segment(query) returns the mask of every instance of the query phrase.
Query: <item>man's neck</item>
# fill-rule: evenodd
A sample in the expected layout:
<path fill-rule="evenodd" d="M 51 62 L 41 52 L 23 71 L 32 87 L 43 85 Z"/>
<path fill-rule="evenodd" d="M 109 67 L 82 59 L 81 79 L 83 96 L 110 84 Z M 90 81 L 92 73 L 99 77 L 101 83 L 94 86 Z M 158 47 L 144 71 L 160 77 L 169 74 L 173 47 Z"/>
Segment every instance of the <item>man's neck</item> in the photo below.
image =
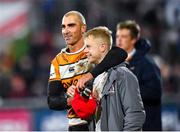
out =
<path fill-rule="evenodd" d="M 129 52 L 128 53 L 128 57 L 126 59 L 126 61 L 132 60 L 131 59 L 135 53 L 136 51 L 136 49 L 134 48 Z"/>
<path fill-rule="evenodd" d="M 128 56 L 133 56 L 135 54 L 136 50 L 134 47 L 129 53 L 128 51 Z"/>
<path fill-rule="evenodd" d="M 98 64 L 102 62 L 106 55 L 107 55 L 108 51 L 106 52 L 103 54 L 102 54 L 101 58 L 98 63 Z"/>
<path fill-rule="evenodd" d="M 70 45 L 68 45 L 69 52 L 72 53 L 76 52 L 81 49 L 84 45 L 84 43 L 83 39 L 80 39 L 77 43 Z"/>

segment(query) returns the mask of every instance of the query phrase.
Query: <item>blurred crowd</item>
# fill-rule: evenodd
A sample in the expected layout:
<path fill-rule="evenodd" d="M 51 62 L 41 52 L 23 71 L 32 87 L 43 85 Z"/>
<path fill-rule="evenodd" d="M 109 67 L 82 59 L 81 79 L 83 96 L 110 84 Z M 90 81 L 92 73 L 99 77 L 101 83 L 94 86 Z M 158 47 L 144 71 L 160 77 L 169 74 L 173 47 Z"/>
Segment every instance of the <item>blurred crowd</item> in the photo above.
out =
<path fill-rule="evenodd" d="M 151 53 L 161 70 L 163 78 L 163 101 L 178 101 L 178 98 L 174 98 L 180 94 L 180 23 L 180 1 L 176 0 L 123 0 L 95 0 L 97 1 L 87 0 L 70 1 L 64 0 L 29 0 L 30 8 L 28 16 L 29 27 L 29 31 L 25 36 L 8 41 L 9 45 L 8 49 L 0 52 L 0 95 L 1 98 L 13 98 L 36 97 L 46 96 L 47 87 L 47 83 L 49 75 L 50 62 L 65 44 L 61 34 L 61 18 L 68 10 L 78 10 L 86 17 L 88 28 L 89 29 L 96 26 L 103 25 L 109 27 L 113 32 L 113 37 L 115 37 L 116 24 L 121 21 L 129 19 L 135 20 L 141 27 L 142 36 L 149 39 L 152 45 Z M 1 0 L 1 2 L 6 2 L 6 0 Z"/>

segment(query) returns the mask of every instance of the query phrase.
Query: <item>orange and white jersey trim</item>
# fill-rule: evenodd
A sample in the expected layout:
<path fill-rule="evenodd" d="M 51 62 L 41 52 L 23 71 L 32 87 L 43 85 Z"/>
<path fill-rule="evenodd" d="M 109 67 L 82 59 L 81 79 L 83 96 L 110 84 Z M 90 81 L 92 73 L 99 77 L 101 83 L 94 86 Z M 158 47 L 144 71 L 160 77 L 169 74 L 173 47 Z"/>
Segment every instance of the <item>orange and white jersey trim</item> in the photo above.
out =
<path fill-rule="evenodd" d="M 53 59 L 51 63 L 50 72 L 49 81 L 53 81 L 60 80 L 62 83 L 64 88 L 66 89 L 72 85 L 76 85 L 76 82 L 77 84 L 79 78 L 84 74 L 88 72 L 92 66 L 93 65 L 88 64 L 88 60 L 86 55 L 84 51 L 85 47 L 85 46 L 78 51 L 74 53 L 69 53 L 67 52 L 67 48 L 62 49 L 60 53 Z M 68 118 L 77 118 L 77 116 L 72 108 L 68 109 Z"/>

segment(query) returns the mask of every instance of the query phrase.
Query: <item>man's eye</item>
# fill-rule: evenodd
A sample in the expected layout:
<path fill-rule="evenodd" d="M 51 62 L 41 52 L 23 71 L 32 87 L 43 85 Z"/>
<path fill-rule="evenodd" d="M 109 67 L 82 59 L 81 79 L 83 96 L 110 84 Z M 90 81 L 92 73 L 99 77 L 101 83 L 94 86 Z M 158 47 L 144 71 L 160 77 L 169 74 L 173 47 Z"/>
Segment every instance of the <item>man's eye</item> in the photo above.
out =
<path fill-rule="evenodd" d="M 66 27 L 63 25 L 61 25 L 61 29 L 64 29 Z"/>
<path fill-rule="evenodd" d="M 73 22 L 72 24 L 68 24 L 69 27 L 74 27 L 75 25 Z"/>

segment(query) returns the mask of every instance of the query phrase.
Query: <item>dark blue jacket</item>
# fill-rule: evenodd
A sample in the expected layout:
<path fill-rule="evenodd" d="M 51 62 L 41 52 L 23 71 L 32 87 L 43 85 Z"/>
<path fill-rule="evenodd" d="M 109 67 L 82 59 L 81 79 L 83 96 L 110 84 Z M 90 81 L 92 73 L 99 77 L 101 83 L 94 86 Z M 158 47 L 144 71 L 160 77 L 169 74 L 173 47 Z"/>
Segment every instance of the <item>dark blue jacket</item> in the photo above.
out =
<path fill-rule="evenodd" d="M 149 130 L 147 131 L 158 130 L 158 131 L 162 130 L 161 117 L 161 94 L 162 86 L 160 69 L 157 66 L 151 57 L 147 54 L 151 47 L 150 42 L 144 39 L 141 39 L 136 43 L 135 48 L 136 48 L 136 52 L 133 57 L 129 62 L 129 68 L 137 77 L 139 82 L 141 94 L 145 109 L 146 113 L 146 120 L 144 125 L 143 126 L 143 130 Z"/>

